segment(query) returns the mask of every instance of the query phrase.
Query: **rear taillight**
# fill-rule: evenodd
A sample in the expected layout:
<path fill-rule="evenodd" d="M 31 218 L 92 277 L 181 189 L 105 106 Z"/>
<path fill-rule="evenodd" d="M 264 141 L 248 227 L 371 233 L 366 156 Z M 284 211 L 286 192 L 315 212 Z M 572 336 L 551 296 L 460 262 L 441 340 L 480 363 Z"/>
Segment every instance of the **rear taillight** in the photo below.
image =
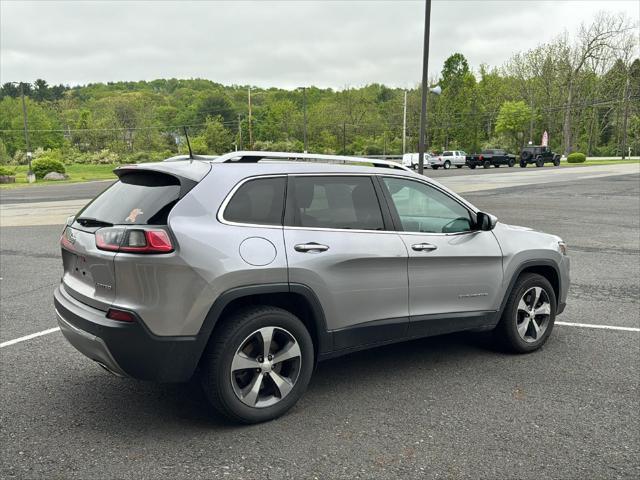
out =
<path fill-rule="evenodd" d="M 120 227 L 109 227 L 100 229 L 95 232 L 96 245 L 98 249 L 117 252 L 152 254 L 171 253 L 174 249 L 171 239 L 166 231 L 159 229 L 132 229 Z"/>
<path fill-rule="evenodd" d="M 110 308 L 107 312 L 106 317 L 110 319 L 119 321 L 128 322 L 135 322 L 135 316 L 130 312 L 113 308 Z"/>
<path fill-rule="evenodd" d="M 69 250 L 74 250 L 74 244 L 76 240 L 71 229 L 69 227 L 65 227 L 65 228 L 61 236 L 60 242 L 61 246 Z"/>

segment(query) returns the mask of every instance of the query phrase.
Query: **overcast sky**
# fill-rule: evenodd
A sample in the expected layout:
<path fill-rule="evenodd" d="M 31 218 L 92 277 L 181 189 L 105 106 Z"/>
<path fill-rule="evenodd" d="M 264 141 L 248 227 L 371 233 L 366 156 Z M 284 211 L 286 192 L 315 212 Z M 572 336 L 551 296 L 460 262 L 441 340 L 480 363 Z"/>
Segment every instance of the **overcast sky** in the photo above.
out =
<path fill-rule="evenodd" d="M 247 84 L 290 88 L 307 85 L 340 88 L 376 82 L 402 87 L 415 85 L 420 80 L 424 15 L 424 1 L 381 1 L 198 2 L 126 2 L 110 1 L 36 2 L 0 0 L 0 81 L 31 81 L 42 77 L 50 83 L 78 84 L 124 80 L 151 80 L 157 78 L 205 78 L 225 84 Z M 476 69 L 481 63 L 499 66 L 515 52 L 532 48 L 564 31 L 573 32 L 581 22 L 589 22 L 598 10 L 623 11 L 638 25 L 640 14 L 639 0 L 603 1 L 435 1 L 432 7 L 430 72 L 439 72 L 445 58 L 455 52 L 462 52 Z"/>

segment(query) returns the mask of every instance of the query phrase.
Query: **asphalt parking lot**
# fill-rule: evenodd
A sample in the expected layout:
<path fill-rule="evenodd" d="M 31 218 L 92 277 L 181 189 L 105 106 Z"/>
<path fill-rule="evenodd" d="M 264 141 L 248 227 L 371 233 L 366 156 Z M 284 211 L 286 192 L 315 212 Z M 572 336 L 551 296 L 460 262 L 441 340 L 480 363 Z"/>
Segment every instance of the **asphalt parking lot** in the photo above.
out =
<path fill-rule="evenodd" d="M 421 340 L 361 352 L 320 364 L 305 396 L 289 414 L 273 422 L 248 427 L 229 424 L 210 410 L 197 384 L 162 385 L 115 378 L 99 369 L 68 345 L 59 332 L 0 348 L 0 478 L 184 478 L 188 477 L 263 478 L 640 478 L 640 175 L 636 173 L 549 183 L 545 182 L 469 192 L 463 195 L 482 210 L 496 214 L 503 222 L 529 226 L 560 235 L 568 243 L 572 260 L 572 285 L 565 313 L 557 319 L 563 322 L 629 328 L 618 330 L 557 325 L 548 343 L 537 353 L 521 356 L 507 355 L 494 350 L 487 335 L 461 334 Z M 55 326 L 51 294 L 62 272 L 58 244 L 60 225 L 2 226 L 0 261 L 0 343 Z M 83 198 L 104 184 L 46 191 L 41 198 Z M 3 202 L 18 196 L 18 190 L 2 192 Z M 467 175 L 465 169 L 436 177 Z"/>

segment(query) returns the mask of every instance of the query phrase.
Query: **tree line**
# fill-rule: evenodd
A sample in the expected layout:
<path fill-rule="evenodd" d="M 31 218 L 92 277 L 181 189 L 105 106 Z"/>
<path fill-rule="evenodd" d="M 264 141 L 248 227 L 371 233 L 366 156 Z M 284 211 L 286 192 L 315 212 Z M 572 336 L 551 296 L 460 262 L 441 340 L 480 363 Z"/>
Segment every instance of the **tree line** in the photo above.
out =
<path fill-rule="evenodd" d="M 150 81 L 98 83 L 71 87 L 63 85 L 50 86 L 40 78 L 32 84 L 5 83 L 0 89 L 0 162 L 17 164 L 26 160 L 21 96 L 24 92 L 28 116 L 31 150 L 51 150 L 68 162 L 108 163 L 155 160 L 187 151 L 183 131 L 187 129 L 194 152 L 216 154 L 238 149 L 301 151 L 306 147 L 311 152 L 356 155 L 402 154 L 404 135 L 408 151 L 417 151 L 421 87 L 406 90 L 406 132 L 403 125 L 405 90 L 377 84 L 339 90 L 311 87 L 291 90 L 220 84 L 206 79 L 161 79 Z M 576 150 L 594 156 L 621 156 L 630 149 L 634 155 L 640 154 L 640 61 L 637 57 L 637 25 L 632 25 L 625 16 L 602 12 L 571 36 L 566 33 L 531 50 L 516 53 L 501 67 L 482 65 L 472 72 L 463 53 L 452 53 L 432 83 L 441 85 L 442 95 L 428 95 L 427 142 L 430 151 L 456 149 L 471 152 L 490 147 L 503 147 L 516 154 L 529 140 L 539 145 L 543 132 L 548 131 L 551 148 L 566 154 Z"/>

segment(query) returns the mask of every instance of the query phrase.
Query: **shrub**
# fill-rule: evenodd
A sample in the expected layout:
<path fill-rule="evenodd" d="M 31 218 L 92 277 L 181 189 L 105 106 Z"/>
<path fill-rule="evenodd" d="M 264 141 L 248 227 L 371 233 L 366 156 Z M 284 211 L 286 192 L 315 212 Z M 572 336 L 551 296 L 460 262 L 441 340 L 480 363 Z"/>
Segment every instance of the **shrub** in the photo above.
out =
<path fill-rule="evenodd" d="M 568 155 L 567 160 L 568 163 L 584 163 L 586 160 L 586 155 L 582 153 L 578 152 L 575 152 Z"/>
<path fill-rule="evenodd" d="M 12 169 L 2 166 L 0 166 L 0 176 L 11 176 L 15 175 L 15 171 Z"/>
<path fill-rule="evenodd" d="M 60 161 L 56 159 L 52 158 L 47 158 L 46 156 L 42 156 L 32 162 L 32 168 L 37 178 L 43 178 L 47 174 L 51 172 L 55 172 L 63 174 L 66 172 L 64 164 Z"/>

